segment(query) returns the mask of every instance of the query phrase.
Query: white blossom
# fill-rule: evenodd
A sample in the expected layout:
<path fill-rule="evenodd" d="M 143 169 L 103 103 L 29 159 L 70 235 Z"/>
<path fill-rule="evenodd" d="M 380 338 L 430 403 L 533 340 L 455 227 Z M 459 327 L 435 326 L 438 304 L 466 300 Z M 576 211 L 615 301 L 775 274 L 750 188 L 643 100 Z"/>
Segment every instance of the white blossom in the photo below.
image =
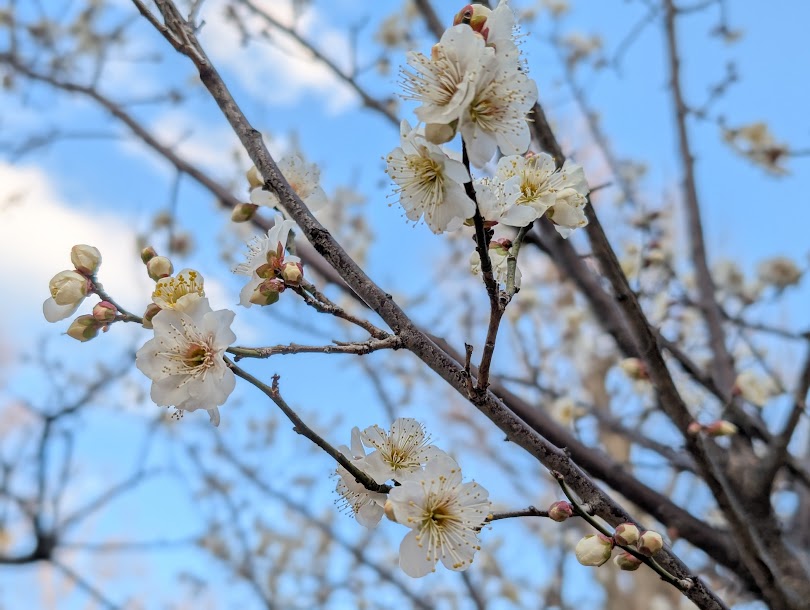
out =
<path fill-rule="evenodd" d="M 264 236 L 258 236 L 248 243 L 248 251 L 245 261 L 234 268 L 233 272 L 250 278 L 248 282 L 240 292 L 240 305 L 249 308 L 252 304 L 250 299 L 254 292 L 267 277 L 268 265 L 280 271 L 282 263 L 287 262 L 299 263 L 300 259 L 294 256 L 284 254 L 289 234 L 295 226 L 295 222 L 291 220 L 284 220 L 281 214 L 276 214 L 273 225 Z"/>
<path fill-rule="evenodd" d="M 498 147 L 504 155 L 519 155 L 525 153 L 531 141 L 531 137 L 526 116 L 537 100 L 537 87 L 535 82 L 522 70 L 515 50 L 511 53 L 500 53 L 480 78 L 474 95 L 461 117 L 460 128 L 471 163 L 480 168 L 490 161 Z"/>
<path fill-rule="evenodd" d="M 514 155 L 504 157 L 499 160 L 496 171 L 496 177 L 505 184 L 517 183 L 521 193 L 517 200 L 517 203 L 534 207 L 540 217 L 555 205 L 560 194 L 566 189 L 571 189 L 585 197 L 589 192 L 583 169 L 578 165 L 568 160 L 557 170 L 553 157 L 546 153 L 525 156 Z"/>
<path fill-rule="evenodd" d="M 72 315 L 78 308 L 88 294 L 90 289 L 89 281 L 86 277 L 74 270 L 65 270 L 55 275 L 49 282 L 49 290 L 51 295 L 43 304 L 43 314 L 48 322 L 54 322 L 62 320 Z"/>
<path fill-rule="evenodd" d="M 162 309 L 176 309 L 182 311 L 193 306 L 200 299 L 205 297 L 204 288 L 204 278 L 194 269 L 184 269 L 175 276 L 166 277 L 158 280 L 152 295 L 153 302 Z"/>
<path fill-rule="evenodd" d="M 177 309 L 162 309 L 152 320 L 155 336 L 136 352 L 136 367 L 152 380 L 151 397 L 158 406 L 173 406 L 180 410 L 191 411 L 202 409 L 208 410 L 212 421 L 216 425 L 219 420 L 217 407 L 223 404 L 235 387 L 235 376 L 223 359 L 225 349 L 237 339 L 230 328 L 235 314 L 228 310 L 212 311 L 207 298 L 200 298 L 192 306 L 181 311 Z"/>
<path fill-rule="evenodd" d="M 760 263 L 757 269 L 757 274 L 760 281 L 767 285 L 773 286 L 778 290 L 783 290 L 789 286 L 798 284 L 803 273 L 789 257 L 777 256 L 765 260 Z"/>
<path fill-rule="evenodd" d="M 574 229 L 584 227 L 588 222 L 585 212 L 585 206 L 587 202 L 586 197 L 580 194 L 570 187 L 557 194 L 557 199 L 547 215 L 554 224 L 557 231 L 565 238 L 569 237 Z"/>
<path fill-rule="evenodd" d="M 297 154 L 290 154 L 280 159 L 277 165 L 279 170 L 287 181 L 292 189 L 309 209 L 312 213 L 324 208 L 328 201 L 324 191 L 320 185 L 320 170 L 316 164 L 307 163 Z M 276 194 L 266 190 L 261 186 L 257 186 L 250 191 L 250 199 L 253 204 L 275 208 L 280 205 L 280 200 Z"/>
<path fill-rule="evenodd" d="M 429 460 L 445 453 L 429 443 L 430 439 L 426 434 L 423 426 L 415 418 L 398 418 L 392 424 L 389 433 L 376 425 L 366 428 L 361 435 L 365 445 L 375 449 L 366 459 L 370 473 L 379 484 L 393 479 L 400 483 L 413 477 Z"/>
<path fill-rule="evenodd" d="M 464 221 L 475 214 L 475 205 L 467 195 L 462 185 L 470 180 L 469 173 L 462 163 L 451 159 L 437 146 L 428 142 L 418 130 L 412 129 L 407 121 L 401 121 L 401 146 L 395 149 L 388 155 L 386 172 L 398 186 L 400 202 L 410 220 L 418 221 L 422 217 L 434 233 L 456 230 L 461 227 Z"/>
<path fill-rule="evenodd" d="M 476 197 L 479 211 L 485 221 L 517 227 L 523 227 L 535 220 L 538 216 L 536 209 L 530 206 L 516 203 L 520 195 L 519 185 L 513 183 L 505 184 L 497 180 L 487 179 L 475 181 Z"/>
<path fill-rule="evenodd" d="M 419 120 L 427 124 L 449 124 L 459 119 L 472 101 L 480 75 L 495 59 L 495 50 L 487 47 L 483 38 L 466 25 L 457 25 L 446 30 L 437 44 L 433 47 L 430 58 L 418 52 L 408 52 L 407 62 L 414 72 L 402 71 L 405 97 L 421 103 L 414 111 Z"/>
<path fill-rule="evenodd" d="M 338 466 L 336 473 L 339 477 L 336 490 L 345 506 L 351 509 L 358 523 L 368 528 L 374 528 L 379 522 L 384 512 L 383 507 L 386 500 L 386 494 L 369 491 L 360 483 L 342 466 Z M 342 445 L 337 448 L 360 469 L 370 474 L 359 428 L 353 427 L 351 437 L 351 448 Z"/>
<path fill-rule="evenodd" d="M 764 407 L 770 399 L 776 396 L 780 393 L 778 388 L 775 383 L 770 377 L 766 377 L 754 371 L 748 370 L 740 372 L 735 380 L 734 389 L 735 393 L 741 395 L 743 399 L 758 407 Z"/>
<path fill-rule="evenodd" d="M 425 469 L 416 476 L 391 490 L 389 500 L 396 521 L 412 529 L 400 544 L 400 565 L 404 572 L 412 577 L 418 578 L 435 570 L 435 564 L 439 559 L 449 569 L 458 571 L 467 569 L 471 563 L 475 552 L 480 549 L 477 534 L 489 514 L 490 504 L 487 491 L 474 482 L 462 483 L 462 475 L 457 463 L 448 456 L 440 456 L 427 462 Z"/>

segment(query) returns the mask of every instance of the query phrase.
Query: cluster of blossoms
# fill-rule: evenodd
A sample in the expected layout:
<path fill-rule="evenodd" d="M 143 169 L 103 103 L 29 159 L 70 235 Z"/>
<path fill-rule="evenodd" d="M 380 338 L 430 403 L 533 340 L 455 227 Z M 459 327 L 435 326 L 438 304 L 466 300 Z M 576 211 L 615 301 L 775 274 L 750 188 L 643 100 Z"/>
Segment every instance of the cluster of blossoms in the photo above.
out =
<path fill-rule="evenodd" d="M 388 154 L 386 172 L 397 185 L 396 193 L 408 219 L 415 221 L 423 219 L 434 233 L 458 230 L 479 213 L 486 227 L 524 227 L 545 215 L 565 238 L 587 223 L 585 207 L 589 190 L 582 168 L 568 161 L 559 169 L 550 154 L 527 152 L 531 141 L 527 117 L 537 100 L 537 86 L 529 76 L 514 37 L 515 17 L 506 0 L 502 0 L 494 11 L 476 3 L 463 8 L 428 56 L 409 51 L 402 81 L 406 98 L 420 102 L 414 112 L 421 123 L 413 128 L 407 120 L 401 122 L 400 145 Z M 498 282 L 506 283 L 512 242 L 505 236 L 489 243 L 489 252 Z M 491 177 L 473 178 L 469 165 L 483 169 L 498 151 L 503 155 Z M 440 146 L 452 140 L 460 133 L 463 147 L 462 160 Z M 473 273 L 480 273 L 480 257 L 476 251 L 470 260 Z M 520 275 L 517 271 L 515 283 L 519 286 Z"/>
<path fill-rule="evenodd" d="M 351 447 L 341 446 L 341 452 L 379 485 L 394 481 L 395 485 L 387 494 L 369 491 L 344 468 L 339 467 L 337 489 L 345 506 L 353 512 L 358 522 L 366 527 L 376 527 L 384 514 L 391 520 L 411 528 L 400 545 L 400 566 L 408 576 L 421 577 L 435 570 L 435 563 L 440 560 L 449 569 L 459 571 L 467 569 L 479 547 L 477 535 L 489 516 L 490 506 L 487 491 L 474 482 L 463 483 L 460 467 L 451 457 L 430 443 L 422 425 L 412 418 L 396 419 L 388 432 L 375 425 L 360 431 L 357 427 L 352 430 Z M 366 455 L 366 448 L 373 450 Z"/>

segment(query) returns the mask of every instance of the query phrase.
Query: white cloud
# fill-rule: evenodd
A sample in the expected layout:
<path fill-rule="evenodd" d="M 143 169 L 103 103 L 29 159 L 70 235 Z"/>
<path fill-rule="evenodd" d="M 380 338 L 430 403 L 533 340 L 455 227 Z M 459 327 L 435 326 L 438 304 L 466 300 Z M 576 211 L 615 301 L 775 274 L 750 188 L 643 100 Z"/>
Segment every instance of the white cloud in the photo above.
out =
<path fill-rule="evenodd" d="M 269 103 L 290 106 L 307 96 L 315 95 L 322 100 L 328 113 L 335 115 L 346 109 L 355 99 L 354 92 L 334 76 L 332 72 L 290 37 L 273 30 L 272 41 L 243 45 L 237 29 L 224 15 L 224 4 L 212 2 L 203 15 L 206 23 L 201 32 L 200 38 L 206 51 L 220 69 L 226 68 L 238 77 L 245 88 L 253 94 Z M 317 43 L 339 67 L 347 65 L 350 54 L 350 45 L 345 33 L 330 27 L 314 9 L 310 9 L 297 20 L 297 31 L 307 39 Z M 259 0 L 256 4 L 283 24 L 290 25 L 293 21 L 292 3 L 288 0 Z M 265 29 L 265 21 L 246 12 L 242 23 L 252 32 Z"/>

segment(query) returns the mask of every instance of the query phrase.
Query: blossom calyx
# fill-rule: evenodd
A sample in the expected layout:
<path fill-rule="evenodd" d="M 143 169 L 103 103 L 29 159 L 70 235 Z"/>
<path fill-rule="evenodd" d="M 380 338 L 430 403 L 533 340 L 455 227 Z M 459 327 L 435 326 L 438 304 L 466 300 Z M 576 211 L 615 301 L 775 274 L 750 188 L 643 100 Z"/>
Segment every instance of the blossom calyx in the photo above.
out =
<path fill-rule="evenodd" d="M 614 558 L 614 562 L 621 570 L 628 571 L 636 571 L 642 563 L 642 561 L 633 555 L 627 552 L 623 552 Z"/>
<path fill-rule="evenodd" d="M 92 315 L 83 315 L 78 317 L 72 322 L 67 331 L 67 335 L 81 342 L 85 342 L 97 336 L 101 326 Z"/>
<path fill-rule="evenodd" d="M 92 317 L 101 324 L 107 324 L 115 320 L 118 311 L 115 305 L 107 301 L 101 301 L 94 306 L 92 313 Z"/>
<path fill-rule="evenodd" d="M 159 279 L 166 277 L 171 276 L 173 272 L 173 266 L 171 262 L 168 258 L 161 256 L 156 256 L 149 259 L 146 264 L 147 272 L 150 278 L 157 282 Z"/>
<path fill-rule="evenodd" d="M 251 220 L 254 216 L 259 206 L 252 203 L 239 203 L 233 208 L 231 218 L 232 222 L 246 222 Z"/>
<path fill-rule="evenodd" d="M 640 535 L 636 545 L 639 552 L 644 555 L 648 556 L 652 556 L 663 548 L 663 539 L 661 535 L 655 531 L 647 530 Z"/>
<path fill-rule="evenodd" d="M 548 510 L 548 517 L 557 522 L 562 522 L 573 516 L 573 508 L 569 502 L 565 501 L 559 501 L 552 503 Z"/>
<path fill-rule="evenodd" d="M 639 538 L 640 534 L 639 528 L 635 525 L 631 523 L 623 523 L 616 527 L 613 538 L 616 543 L 620 545 L 627 546 L 635 544 Z"/>
<path fill-rule="evenodd" d="M 71 261 L 77 271 L 85 275 L 90 276 L 96 273 L 101 263 L 101 254 L 97 248 L 83 244 L 72 246 L 71 253 Z"/>
<path fill-rule="evenodd" d="M 583 565 L 597 567 L 602 565 L 607 562 L 610 558 L 614 544 L 613 540 L 602 534 L 592 534 L 586 536 L 579 541 L 575 548 L 575 555 L 578 562 Z"/>

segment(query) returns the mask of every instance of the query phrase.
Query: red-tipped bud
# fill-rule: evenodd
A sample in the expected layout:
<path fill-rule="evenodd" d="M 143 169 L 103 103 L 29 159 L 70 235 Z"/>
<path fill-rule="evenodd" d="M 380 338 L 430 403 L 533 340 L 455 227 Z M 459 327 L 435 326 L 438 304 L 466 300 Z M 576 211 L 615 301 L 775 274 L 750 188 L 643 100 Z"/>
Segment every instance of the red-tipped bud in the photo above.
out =
<path fill-rule="evenodd" d="M 698 434 L 703 430 L 703 426 L 697 421 L 693 421 L 688 425 L 687 432 L 690 435 L 694 436 Z"/>
<path fill-rule="evenodd" d="M 153 329 L 152 320 L 162 309 L 160 306 L 154 303 L 150 303 L 147 307 L 145 312 L 142 318 L 142 326 L 147 329 Z"/>
<path fill-rule="evenodd" d="M 549 518 L 557 522 L 562 522 L 573 516 L 573 509 L 570 503 L 566 501 L 556 501 L 548 509 Z"/>
<path fill-rule="evenodd" d="M 102 324 L 107 324 L 115 320 L 118 311 L 114 304 L 107 301 L 101 301 L 94 306 L 92 313 L 93 318 L 98 322 Z"/>
<path fill-rule="evenodd" d="M 253 304 L 264 306 L 273 304 L 279 300 L 280 293 L 284 291 L 285 287 L 284 282 L 277 278 L 272 278 L 264 281 L 255 289 L 249 300 Z"/>
<path fill-rule="evenodd" d="M 717 420 L 703 427 L 704 431 L 711 437 L 729 436 L 737 434 L 738 430 L 737 426 L 730 422 L 725 420 Z"/>
<path fill-rule="evenodd" d="M 628 546 L 636 543 L 639 538 L 640 534 L 639 528 L 635 525 L 631 523 L 623 523 L 616 527 L 613 538 L 618 545 Z"/>
<path fill-rule="evenodd" d="M 168 258 L 161 256 L 155 256 L 149 260 L 146 264 L 147 271 L 150 278 L 156 281 L 162 278 L 172 275 L 173 271 L 173 266 L 171 262 Z"/>
<path fill-rule="evenodd" d="M 661 535 L 657 532 L 648 530 L 641 534 L 637 542 L 637 548 L 640 553 L 647 556 L 652 556 L 663 548 L 663 540 Z"/>
<path fill-rule="evenodd" d="M 614 558 L 614 562 L 621 570 L 628 571 L 636 571 L 642 563 L 642 561 L 628 552 L 623 552 Z"/>
<path fill-rule="evenodd" d="M 140 255 L 141 259 L 144 264 L 148 263 L 151 259 L 157 256 L 157 253 L 153 246 L 148 246 L 142 250 Z"/>

